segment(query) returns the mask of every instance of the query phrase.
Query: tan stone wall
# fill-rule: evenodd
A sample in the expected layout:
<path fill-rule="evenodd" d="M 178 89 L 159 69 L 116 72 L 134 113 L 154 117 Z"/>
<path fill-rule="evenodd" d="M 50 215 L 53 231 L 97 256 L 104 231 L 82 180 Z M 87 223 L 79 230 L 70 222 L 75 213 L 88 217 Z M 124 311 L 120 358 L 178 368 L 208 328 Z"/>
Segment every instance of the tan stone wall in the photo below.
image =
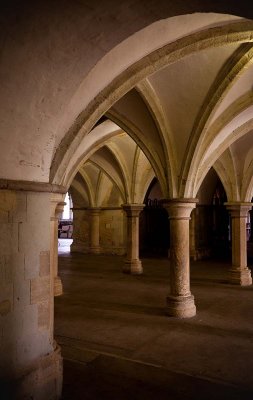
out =
<path fill-rule="evenodd" d="M 89 238 L 90 230 L 89 211 L 87 210 L 73 210 L 73 242 L 71 246 L 71 252 L 80 252 L 85 253 L 89 252 Z"/>
<path fill-rule="evenodd" d="M 100 217 L 100 239 L 101 253 L 108 254 L 113 254 L 122 255 L 126 253 L 126 237 L 125 228 L 126 230 L 125 222 L 125 218 L 124 214 L 122 210 L 102 210 Z"/>

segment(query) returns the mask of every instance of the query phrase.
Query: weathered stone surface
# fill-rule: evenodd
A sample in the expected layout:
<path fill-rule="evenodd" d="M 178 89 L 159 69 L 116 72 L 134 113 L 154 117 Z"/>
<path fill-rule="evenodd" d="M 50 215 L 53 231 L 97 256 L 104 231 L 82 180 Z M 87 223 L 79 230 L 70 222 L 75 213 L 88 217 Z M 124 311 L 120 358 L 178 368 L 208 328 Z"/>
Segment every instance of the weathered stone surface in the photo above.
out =
<path fill-rule="evenodd" d="M 0 315 L 3 316 L 8 314 L 9 312 L 10 314 L 11 308 L 11 304 L 10 300 L 2 300 L 4 301 L 0 301 Z"/>
<path fill-rule="evenodd" d="M 3 255 L 7 255 L 12 253 L 13 251 L 16 252 L 18 251 L 19 241 L 18 239 L 19 235 L 19 225 L 16 223 L 2 223 L 1 225 L 0 238 L 0 254 Z"/>
<path fill-rule="evenodd" d="M 39 256 L 36 252 L 32 250 L 31 252 L 25 254 L 24 263 L 25 269 L 25 279 L 34 279 L 38 277 L 40 267 Z"/>
<path fill-rule="evenodd" d="M 8 211 L 0 210 L 0 221 L 1 225 L 3 223 L 7 223 L 8 221 L 9 214 Z"/>
<path fill-rule="evenodd" d="M 50 323 L 50 308 L 49 301 L 45 301 L 38 304 L 38 325 L 39 329 L 49 329 Z"/>
<path fill-rule="evenodd" d="M 16 208 L 17 196 L 15 192 L 6 190 L 1 190 L 0 193 L 0 210 L 3 211 L 8 212 L 15 209 Z"/>
<path fill-rule="evenodd" d="M 30 304 L 30 280 L 24 280 L 16 279 L 14 282 L 14 308 L 22 308 Z"/>
<path fill-rule="evenodd" d="M 89 223 L 88 210 L 73 210 L 73 242 L 71 246 L 71 252 L 77 252 L 88 253 L 89 251 L 89 235 L 90 228 Z"/>
<path fill-rule="evenodd" d="M 96 207 L 95 207 L 89 209 L 90 232 L 90 241 L 89 252 L 93 254 L 99 254 L 101 249 L 100 248 L 100 217 L 101 209 Z"/>
<path fill-rule="evenodd" d="M 27 195 L 23 193 L 17 193 L 16 198 L 15 207 L 9 211 L 9 219 L 8 217 L 9 222 L 17 222 L 15 223 L 26 222 L 27 220 Z"/>
<path fill-rule="evenodd" d="M 170 276 L 170 293 L 167 299 L 167 311 L 170 316 L 182 318 L 186 318 L 194 316 L 196 313 L 196 308 L 194 302 L 194 298 L 191 294 L 190 289 L 190 268 L 189 227 L 189 223 L 191 212 L 196 206 L 196 200 L 194 203 L 192 199 L 176 199 L 163 204 L 169 213 L 170 225 Z"/>
<path fill-rule="evenodd" d="M 143 204 L 125 204 L 121 206 L 126 213 L 127 217 L 127 253 L 124 267 L 123 268 L 123 272 L 131 273 L 135 275 L 139 275 L 143 273 L 143 270 L 141 261 L 139 258 L 139 216 L 145 205 Z"/>
<path fill-rule="evenodd" d="M 248 214 L 252 207 L 252 203 L 235 202 L 226 203 L 227 208 L 231 214 L 232 226 L 232 267 L 229 272 L 229 282 L 233 284 L 238 284 L 242 286 L 248 286 L 252 284 L 252 280 L 251 273 L 247 266 L 247 247 L 246 226 Z"/>
<path fill-rule="evenodd" d="M 50 273 L 50 252 L 48 251 L 44 251 L 40 253 L 40 271 L 39 273 L 41 277 L 46 276 L 48 276 Z"/>
<path fill-rule="evenodd" d="M 55 276 L 54 279 L 54 296 L 59 296 L 63 294 L 63 287 L 61 279 L 59 276 Z"/>
<path fill-rule="evenodd" d="M 14 266 L 12 261 L 13 259 L 14 254 L 12 255 L 10 255 L 0 256 L 0 285 L 3 284 L 3 285 L 12 283 L 13 282 L 14 270 Z"/>
<path fill-rule="evenodd" d="M 54 400 L 55 399 L 59 399 L 61 395 L 62 385 L 62 358 L 60 352 L 60 348 L 57 346 L 54 350 L 48 354 L 30 362 L 29 368 L 19 371 L 20 376 L 18 380 L 14 380 L 13 377 L 6 376 L 5 380 L 0 383 L 5 389 L 8 388 L 6 392 L 7 398 L 18 398 L 22 399 L 31 398 L 42 400 L 46 398 Z M 32 338 L 29 339 L 33 342 Z M 4 389 L 0 387 L 2 391 Z"/>
<path fill-rule="evenodd" d="M 50 291 L 50 281 L 49 277 L 42 277 L 31 280 L 31 304 L 39 303 L 40 302 L 47 301 L 49 297 Z"/>

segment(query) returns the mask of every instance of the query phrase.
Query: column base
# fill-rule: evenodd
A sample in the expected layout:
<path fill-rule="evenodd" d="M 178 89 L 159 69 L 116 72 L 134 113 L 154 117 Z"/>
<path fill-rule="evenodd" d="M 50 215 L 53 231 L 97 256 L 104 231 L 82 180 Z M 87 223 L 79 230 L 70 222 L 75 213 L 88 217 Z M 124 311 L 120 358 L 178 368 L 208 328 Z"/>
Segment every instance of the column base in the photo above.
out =
<path fill-rule="evenodd" d="M 252 279 L 250 270 L 246 267 L 242 268 L 234 268 L 230 269 L 229 274 L 229 283 L 238 285 L 243 286 L 248 286 L 252 285 Z"/>
<path fill-rule="evenodd" d="M 100 247 L 90 247 L 89 249 L 89 253 L 92 254 L 100 254 L 101 250 Z"/>
<path fill-rule="evenodd" d="M 89 252 L 89 248 L 85 243 L 81 244 L 83 243 L 74 243 L 74 241 L 70 247 L 70 252 L 73 253 L 81 253 L 88 254 Z"/>
<path fill-rule="evenodd" d="M 123 270 L 124 273 L 127 273 L 135 275 L 141 275 L 143 272 L 142 264 L 141 260 L 137 259 L 133 260 L 125 260 Z"/>
<path fill-rule="evenodd" d="M 3 398 L 10 399 L 46 399 L 55 400 L 60 399 L 62 390 L 63 364 L 60 348 L 58 345 L 53 352 L 46 356 L 41 358 L 27 369 L 19 372 L 19 376 L 11 376 L 0 378 L 0 390 Z"/>
<path fill-rule="evenodd" d="M 61 279 L 59 276 L 56 276 L 54 279 L 54 296 L 59 296 L 63 294 L 63 287 Z"/>
<path fill-rule="evenodd" d="M 193 295 L 189 295 L 187 296 L 168 296 L 167 299 L 167 314 L 170 316 L 180 318 L 188 318 L 192 317 L 196 315 L 196 307 L 194 301 L 194 297 Z"/>

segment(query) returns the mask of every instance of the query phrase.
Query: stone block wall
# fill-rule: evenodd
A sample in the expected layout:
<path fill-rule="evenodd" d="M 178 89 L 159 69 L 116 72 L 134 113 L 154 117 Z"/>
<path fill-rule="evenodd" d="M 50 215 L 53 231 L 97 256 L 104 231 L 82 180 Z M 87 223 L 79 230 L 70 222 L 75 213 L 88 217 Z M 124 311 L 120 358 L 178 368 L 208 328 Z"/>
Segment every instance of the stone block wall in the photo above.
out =
<path fill-rule="evenodd" d="M 73 242 L 71 246 L 71 252 L 75 252 L 88 253 L 89 251 L 89 241 L 90 229 L 89 216 L 89 212 L 88 210 L 80 209 L 75 209 L 73 212 L 73 232 L 72 239 L 73 237 Z"/>
<path fill-rule="evenodd" d="M 124 255 L 126 252 L 126 225 L 125 216 L 123 210 L 119 209 L 111 210 L 101 210 L 100 221 L 100 239 L 101 253 L 105 254 L 109 254 Z"/>
<path fill-rule="evenodd" d="M 119 208 L 120 209 L 101 209 L 99 216 L 99 228 L 100 254 L 111 254 L 122 255 L 126 253 L 126 225 L 125 216 L 123 210 Z M 90 243 L 90 211 L 87 209 L 76 209 L 73 213 L 73 242 L 71 246 L 71 252 L 89 253 Z"/>

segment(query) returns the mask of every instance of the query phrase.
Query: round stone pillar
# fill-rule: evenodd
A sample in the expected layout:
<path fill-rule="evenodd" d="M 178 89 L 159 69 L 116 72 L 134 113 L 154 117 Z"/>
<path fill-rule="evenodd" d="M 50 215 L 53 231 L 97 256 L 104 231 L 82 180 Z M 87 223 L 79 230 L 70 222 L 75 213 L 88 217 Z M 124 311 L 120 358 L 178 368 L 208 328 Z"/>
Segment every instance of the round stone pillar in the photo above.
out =
<path fill-rule="evenodd" d="M 136 274 L 138 275 L 143 273 L 143 270 L 141 261 L 139 258 L 139 216 L 141 212 L 145 206 L 145 204 L 123 204 L 122 207 L 126 213 L 127 219 L 127 255 L 126 259 L 124 263 L 123 272 L 127 273 Z"/>
<path fill-rule="evenodd" d="M 90 243 L 89 252 L 93 254 L 99 254 L 100 252 L 100 231 L 99 227 L 100 223 L 100 215 L 101 209 L 97 207 L 92 207 L 94 208 L 89 208 L 90 228 Z"/>
<path fill-rule="evenodd" d="M 4 399 L 57 399 L 61 398 L 62 372 L 62 359 L 59 346 L 55 343 L 53 335 L 54 315 L 54 274 L 50 257 L 50 245 L 51 193 L 40 191 L 42 185 L 34 183 L 23 184 L 19 182 L 20 190 L 0 190 L 0 220 L 1 224 L 0 237 L 0 352 L 0 397 Z"/>
<path fill-rule="evenodd" d="M 168 211 L 170 223 L 170 292 L 167 298 L 167 310 L 169 315 L 175 317 L 184 318 L 193 317 L 196 313 L 196 309 L 193 296 L 190 291 L 190 274 L 189 261 L 190 257 L 189 242 L 189 225 L 190 215 L 192 211 L 196 206 L 196 199 L 174 199 L 164 203 L 164 206 Z"/>
<path fill-rule="evenodd" d="M 62 200 L 62 196 L 57 194 L 53 194 L 51 198 L 51 239 L 50 260 L 54 274 L 54 296 L 58 296 L 63 294 L 63 288 L 61 279 L 58 275 L 58 222 L 63 211 L 65 203 Z"/>
<path fill-rule="evenodd" d="M 248 214 L 252 207 L 252 203 L 244 202 L 245 203 L 237 202 L 225 203 L 226 206 L 231 215 L 232 227 L 232 267 L 230 270 L 229 282 L 234 284 L 238 284 L 242 286 L 248 286 L 252 284 L 252 280 L 251 273 L 247 266 L 247 245 L 246 226 Z"/>

